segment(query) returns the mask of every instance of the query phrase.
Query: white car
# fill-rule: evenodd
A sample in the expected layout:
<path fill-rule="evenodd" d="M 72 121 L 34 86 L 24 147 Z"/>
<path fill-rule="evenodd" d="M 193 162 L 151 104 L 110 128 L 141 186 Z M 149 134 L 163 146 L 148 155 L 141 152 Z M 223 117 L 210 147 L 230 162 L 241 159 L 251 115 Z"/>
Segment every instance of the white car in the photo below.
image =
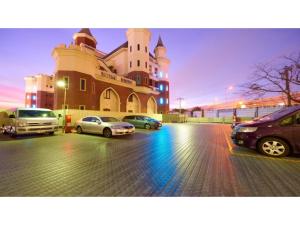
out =
<path fill-rule="evenodd" d="M 117 119 L 113 117 L 90 116 L 89 116 L 81 119 L 77 121 L 75 126 L 77 131 L 77 133 L 88 133 L 101 134 L 105 137 L 110 137 L 118 135 L 132 134 L 135 132 L 135 128 L 132 124 L 125 122 L 121 122 Z"/>
<path fill-rule="evenodd" d="M 49 109 L 39 108 L 17 108 L 9 117 L 6 122 L 3 128 L 3 133 L 9 134 L 13 137 L 22 134 L 46 133 L 50 134 L 54 134 L 54 132 L 58 130 L 58 120 L 55 115 L 53 111 Z"/>

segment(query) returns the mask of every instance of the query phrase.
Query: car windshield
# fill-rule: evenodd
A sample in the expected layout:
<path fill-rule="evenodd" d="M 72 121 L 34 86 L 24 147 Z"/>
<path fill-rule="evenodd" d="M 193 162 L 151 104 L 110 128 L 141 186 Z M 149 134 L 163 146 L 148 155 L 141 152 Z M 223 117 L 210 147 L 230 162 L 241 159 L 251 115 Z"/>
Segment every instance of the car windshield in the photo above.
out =
<path fill-rule="evenodd" d="M 57 116 L 51 111 L 35 110 L 19 110 L 19 118 L 34 118 L 41 117 L 50 118 L 48 117 L 52 118 L 54 118 Z"/>
<path fill-rule="evenodd" d="M 286 108 L 279 110 L 267 115 L 260 117 L 254 120 L 257 121 L 263 121 L 276 120 L 281 118 L 286 115 L 295 111 L 293 108 Z"/>
<path fill-rule="evenodd" d="M 113 117 L 100 117 L 103 122 L 119 122 L 119 120 Z"/>

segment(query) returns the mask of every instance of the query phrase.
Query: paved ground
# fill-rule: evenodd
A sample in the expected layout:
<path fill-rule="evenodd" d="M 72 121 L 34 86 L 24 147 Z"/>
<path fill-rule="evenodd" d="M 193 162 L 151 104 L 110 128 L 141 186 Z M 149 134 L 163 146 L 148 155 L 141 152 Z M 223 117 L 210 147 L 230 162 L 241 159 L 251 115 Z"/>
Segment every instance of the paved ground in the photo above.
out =
<path fill-rule="evenodd" d="M 155 131 L 137 130 L 136 135 L 109 139 L 94 135 L 60 134 L 53 136 L 36 136 L 13 139 L 0 135 L 0 196 L 6 196 L 300 196 L 300 156 L 295 156 L 282 159 L 267 158 L 251 150 L 233 147 L 229 137 L 231 129 L 228 125 L 206 124 L 172 124 L 163 126 L 161 130 Z"/>

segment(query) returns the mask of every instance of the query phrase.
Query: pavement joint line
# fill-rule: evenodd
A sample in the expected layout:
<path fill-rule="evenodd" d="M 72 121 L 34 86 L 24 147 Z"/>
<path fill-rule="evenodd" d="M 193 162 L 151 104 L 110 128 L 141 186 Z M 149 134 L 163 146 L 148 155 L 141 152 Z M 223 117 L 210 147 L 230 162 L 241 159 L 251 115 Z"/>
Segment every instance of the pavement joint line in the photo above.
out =
<path fill-rule="evenodd" d="M 225 136 L 226 141 L 228 146 L 228 151 L 229 151 L 231 155 L 236 156 L 243 156 L 257 158 L 262 158 L 270 160 L 281 161 L 285 161 L 297 163 L 300 163 L 300 160 L 290 159 L 283 159 L 270 157 L 261 155 L 257 156 L 258 155 L 253 155 L 247 154 L 237 153 L 233 151 L 233 147 L 230 142 L 224 130 L 225 129 L 222 129 Z"/>
<path fill-rule="evenodd" d="M 223 131 L 223 133 L 225 137 L 225 139 L 227 143 L 229 152 L 231 153 L 229 154 L 234 154 L 233 149 L 233 147 L 228 139 L 227 135 L 225 133 L 224 129 L 222 129 Z"/>

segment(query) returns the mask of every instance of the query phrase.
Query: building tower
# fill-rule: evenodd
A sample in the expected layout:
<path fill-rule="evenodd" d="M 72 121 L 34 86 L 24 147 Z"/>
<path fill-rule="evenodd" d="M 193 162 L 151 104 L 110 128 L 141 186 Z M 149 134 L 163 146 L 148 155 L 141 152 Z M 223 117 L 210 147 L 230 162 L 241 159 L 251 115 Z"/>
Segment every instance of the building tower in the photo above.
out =
<path fill-rule="evenodd" d="M 151 32 L 147 29 L 141 29 L 131 28 L 127 30 L 126 34 L 128 42 L 128 73 L 127 77 L 133 80 L 135 80 L 137 85 L 142 86 L 149 86 L 149 45 L 151 38 Z"/>
<path fill-rule="evenodd" d="M 158 71 L 158 79 L 159 79 L 156 83 L 156 87 L 157 87 L 160 93 L 158 96 L 157 100 L 158 104 L 158 113 L 165 112 L 163 113 L 169 112 L 169 86 L 168 73 L 170 61 L 167 57 L 166 54 L 166 48 L 163 43 L 161 38 L 160 35 L 156 46 L 154 50 L 156 59 L 159 66 Z"/>
<path fill-rule="evenodd" d="M 81 30 L 73 35 L 73 38 L 75 45 L 85 44 L 86 45 L 93 48 L 96 48 L 97 43 L 96 39 L 95 39 L 90 31 L 90 29 L 86 28 L 82 28 Z"/>

